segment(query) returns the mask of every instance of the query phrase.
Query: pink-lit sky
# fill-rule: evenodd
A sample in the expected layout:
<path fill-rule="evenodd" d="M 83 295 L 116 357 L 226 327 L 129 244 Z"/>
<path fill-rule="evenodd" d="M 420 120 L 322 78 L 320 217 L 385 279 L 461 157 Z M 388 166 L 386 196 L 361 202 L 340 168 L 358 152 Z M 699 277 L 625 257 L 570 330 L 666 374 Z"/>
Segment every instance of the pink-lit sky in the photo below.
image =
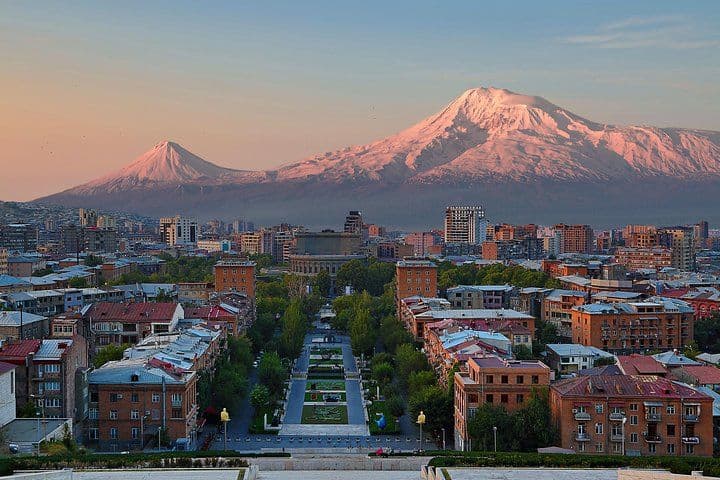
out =
<path fill-rule="evenodd" d="M 0 192 L 1 200 L 27 200 L 74 186 L 121 167 L 163 139 L 172 139 L 209 161 L 236 169 L 268 169 L 316 153 L 385 137 L 433 113 L 467 88 L 490 85 L 541 96 L 588 118 L 607 123 L 639 123 L 720 130 L 720 4 L 714 1 L 663 3 L 653 1 L 623 2 L 522 2 L 504 6 L 472 1 L 448 5 L 443 2 L 363 2 L 356 4 L 332 2 L 158 2 L 1 2 L 0 7 Z"/>

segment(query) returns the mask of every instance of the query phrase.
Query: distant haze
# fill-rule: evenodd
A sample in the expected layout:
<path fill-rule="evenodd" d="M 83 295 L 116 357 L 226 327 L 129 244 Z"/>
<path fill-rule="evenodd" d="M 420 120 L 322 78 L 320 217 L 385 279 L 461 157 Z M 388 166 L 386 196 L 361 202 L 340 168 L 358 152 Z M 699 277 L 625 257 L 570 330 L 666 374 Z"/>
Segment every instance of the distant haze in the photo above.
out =
<path fill-rule="evenodd" d="M 4 2 L 0 8 L 0 168 L 0 200 L 27 200 L 68 188 L 116 170 L 163 140 L 170 139 L 224 168 L 267 170 L 319 153 L 384 138 L 431 114 L 465 89 L 484 84 L 537 94 L 580 115 L 607 124 L 643 124 L 720 130 L 720 3 L 713 1 L 681 2 L 519 2 L 494 4 L 486 2 L 281 2 L 72 2 Z"/>

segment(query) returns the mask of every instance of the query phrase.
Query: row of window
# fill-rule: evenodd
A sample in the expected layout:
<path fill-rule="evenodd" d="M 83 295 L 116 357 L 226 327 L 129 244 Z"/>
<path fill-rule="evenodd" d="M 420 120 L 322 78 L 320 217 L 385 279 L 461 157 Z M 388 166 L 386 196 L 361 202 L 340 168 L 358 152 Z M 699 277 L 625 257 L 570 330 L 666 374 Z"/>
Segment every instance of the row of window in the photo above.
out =
<path fill-rule="evenodd" d="M 648 414 L 658 414 L 662 408 L 657 406 L 647 406 L 646 409 Z M 676 412 L 676 404 L 668 404 L 665 408 L 666 413 L 673 416 Z M 684 415 L 696 415 L 696 410 L 694 406 L 684 406 Z M 602 414 L 604 410 L 604 404 L 595 404 L 595 412 L 598 414 Z M 616 407 L 611 407 L 611 413 L 624 414 L 623 408 L 615 406 Z M 577 413 L 587 413 L 587 406 L 581 405 L 576 407 Z M 639 404 L 635 403 L 632 403 L 628 405 L 630 411 L 639 411 Z M 633 418 L 637 419 L 637 415 Z M 632 420 L 633 416 L 630 417 Z"/>
<path fill-rule="evenodd" d="M 612 445 L 613 453 L 622 453 L 622 444 L 615 441 Z M 676 452 L 675 444 L 666 444 L 666 454 L 675 454 Z M 648 453 L 652 454 L 657 453 L 657 444 L 651 443 L 647 445 Z M 694 454 L 694 445 L 690 444 L 685 444 L 685 454 Z M 597 443 L 595 446 L 595 453 L 604 453 L 604 443 Z M 587 450 L 585 442 L 578 442 L 577 449 L 578 452 L 586 452 Z M 638 441 L 637 434 L 631 434 L 630 439 L 628 443 L 637 443 Z"/>
<path fill-rule="evenodd" d="M 171 408 L 171 419 L 179 419 L 183 418 L 182 409 L 178 408 Z M 99 412 L 97 408 L 91 408 L 89 411 L 89 419 L 94 420 L 99 420 Z M 130 410 L 130 420 L 140 420 L 140 410 Z M 109 410 L 109 420 L 119 420 L 119 414 L 118 410 Z M 160 420 L 160 411 L 156 409 L 151 410 L 150 418 L 153 420 Z"/>
<path fill-rule="evenodd" d="M 182 402 L 182 394 L 178 393 L 172 393 L 171 396 L 171 400 L 173 404 L 180 403 Z M 110 393 L 110 402 L 114 403 L 117 402 L 123 398 L 123 394 L 119 393 Z M 152 403 L 159 403 L 161 398 L 161 393 L 152 393 L 151 399 Z M 131 393 L 130 399 L 132 403 L 139 403 L 139 393 Z M 91 401 L 97 402 L 97 395 L 92 395 L 95 399 L 94 401 L 91 397 Z"/>
<path fill-rule="evenodd" d="M 515 375 L 515 384 L 525 384 L 525 375 Z M 493 384 L 495 379 L 494 375 L 487 374 L 485 377 L 485 382 L 488 384 Z M 509 384 L 509 375 L 500 375 L 500 384 Z M 539 375 L 531 375 L 531 384 L 539 384 Z"/>

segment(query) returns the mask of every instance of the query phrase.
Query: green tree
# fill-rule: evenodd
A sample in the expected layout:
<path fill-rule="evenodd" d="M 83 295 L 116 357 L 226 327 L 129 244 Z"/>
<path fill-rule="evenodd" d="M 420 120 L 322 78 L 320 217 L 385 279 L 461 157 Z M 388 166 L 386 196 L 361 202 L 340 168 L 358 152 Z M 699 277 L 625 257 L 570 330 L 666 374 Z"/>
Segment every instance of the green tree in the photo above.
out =
<path fill-rule="evenodd" d="M 155 302 L 161 303 L 168 302 L 173 302 L 174 298 L 167 292 L 163 289 L 159 288 L 157 294 L 155 298 Z"/>
<path fill-rule="evenodd" d="M 71 277 L 68 282 L 68 286 L 72 288 L 85 288 L 88 286 L 87 281 L 85 278 L 81 277 Z"/>
<path fill-rule="evenodd" d="M 319 295 L 323 297 L 327 297 L 330 295 L 331 283 L 331 279 L 330 274 L 326 271 L 328 270 L 322 269 L 315 278 L 314 283 L 314 289 Z"/>
<path fill-rule="evenodd" d="M 372 318 L 368 309 L 362 308 L 355 313 L 349 324 L 349 330 L 351 345 L 354 355 L 359 356 L 362 354 L 368 355 L 372 352 L 375 342 L 374 328 Z"/>
<path fill-rule="evenodd" d="M 258 381 L 267 388 L 273 398 L 277 398 L 282 394 L 284 381 L 286 374 L 280 358 L 278 354 L 274 352 L 269 352 L 264 354 L 258 367 Z"/>
<path fill-rule="evenodd" d="M 232 364 L 241 368 L 245 374 L 249 369 L 254 359 L 251 342 L 246 336 L 229 336 L 227 342 L 227 348 L 229 360 Z"/>
<path fill-rule="evenodd" d="M 709 353 L 720 353 L 720 315 L 716 312 L 714 312 L 711 317 L 697 319 L 694 325 L 694 339 L 699 350 Z"/>
<path fill-rule="evenodd" d="M 533 354 L 532 350 L 525 345 L 520 344 L 513 346 L 513 353 L 516 359 L 521 360 L 530 360 L 533 358 Z"/>
<path fill-rule="evenodd" d="M 395 361 L 397 376 L 399 382 L 405 389 L 407 386 L 407 381 L 411 373 L 423 370 L 428 370 L 429 368 L 425 355 L 410 344 L 403 344 L 397 347 L 395 355 Z"/>
<path fill-rule="evenodd" d="M 412 335 L 407 331 L 399 320 L 393 315 L 388 315 L 382 319 L 379 331 L 379 337 L 386 351 L 389 352 L 394 353 L 399 345 L 406 343 L 412 343 L 413 339 Z"/>
<path fill-rule="evenodd" d="M 17 406 L 17 418 L 35 418 L 37 413 L 37 407 L 33 402 L 28 402 L 21 406 Z"/>
<path fill-rule="evenodd" d="M 547 388 L 535 388 L 522 408 L 515 412 L 513 419 L 515 435 L 518 444 L 516 448 L 522 451 L 535 451 L 539 448 L 553 445 L 557 438 L 558 433 L 551 419 Z"/>
<path fill-rule="evenodd" d="M 247 394 L 247 379 L 241 370 L 236 369 L 230 362 L 226 361 L 218 365 L 213 384 L 213 391 L 215 398 L 217 408 L 231 408 L 237 405 L 239 399 L 243 397 Z"/>
<path fill-rule="evenodd" d="M 270 402 L 270 393 L 268 389 L 265 385 L 256 385 L 253 389 L 250 394 L 250 399 L 252 406 L 257 409 L 268 406 Z"/>
<path fill-rule="evenodd" d="M 393 416 L 398 417 L 402 416 L 405 411 L 405 404 L 401 397 L 397 395 L 393 395 L 387 399 L 386 404 L 389 411 Z"/>
<path fill-rule="evenodd" d="M 453 398 L 446 390 L 437 386 L 430 386 L 419 391 L 411 392 L 408 401 L 408 411 L 412 419 L 416 419 L 421 410 L 426 415 L 426 422 L 425 427 L 429 433 L 438 436 L 443 428 L 447 431 L 451 431 L 453 424 Z"/>
<path fill-rule="evenodd" d="M 393 366 L 389 363 L 372 363 L 372 377 L 377 383 L 381 390 L 391 382 L 393 378 L 395 372 Z"/>
<path fill-rule="evenodd" d="M 84 261 L 85 265 L 89 267 L 93 267 L 104 264 L 103 263 L 103 259 L 101 257 L 90 254 L 89 254 L 85 257 Z"/>
<path fill-rule="evenodd" d="M 601 357 L 596 359 L 593 366 L 597 367 L 609 365 L 615 365 L 616 363 L 616 358 L 614 357 L 609 356 L 605 357 Z"/>
<path fill-rule="evenodd" d="M 120 345 L 110 344 L 98 350 L 93 360 L 93 365 L 98 368 L 110 361 L 114 361 L 121 360 L 123 357 L 124 351 L 132 346 L 132 344 L 124 344 Z"/>
<path fill-rule="evenodd" d="M 301 352 L 307 328 L 307 319 L 302 310 L 300 299 L 296 299 L 291 302 L 282 318 L 282 329 L 280 337 L 280 349 L 284 357 L 291 359 L 298 357 Z"/>
<path fill-rule="evenodd" d="M 486 451 L 492 451 L 494 448 L 494 427 L 496 428 L 497 436 L 497 447 L 498 451 L 509 451 L 513 449 L 513 444 L 515 441 L 515 423 L 513 419 L 503 407 L 484 402 L 477 410 L 475 414 L 468 422 L 467 426 L 469 435 L 473 441 L 472 446 L 473 450 Z"/>
<path fill-rule="evenodd" d="M 427 370 L 422 370 L 420 371 L 416 371 L 411 373 L 408 378 L 408 392 L 414 392 L 419 391 L 429 387 L 437 385 L 437 379 L 433 371 Z"/>

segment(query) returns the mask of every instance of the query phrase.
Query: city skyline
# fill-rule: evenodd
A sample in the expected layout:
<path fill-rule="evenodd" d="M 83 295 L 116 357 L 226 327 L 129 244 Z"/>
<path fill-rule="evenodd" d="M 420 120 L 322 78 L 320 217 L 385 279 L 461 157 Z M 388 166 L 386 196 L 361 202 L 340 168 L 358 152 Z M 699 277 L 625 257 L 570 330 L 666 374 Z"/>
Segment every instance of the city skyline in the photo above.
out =
<path fill-rule="evenodd" d="M 114 6 L 31 4 L 2 5 L 2 51 L 10 66 L 0 85 L 9 94 L 2 103 L 6 114 L 0 139 L 4 145 L 3 166 L 9 174 L 2 186 L 3 200 L 28 200 L 75 185 L 120 167 L 159 141 L 173 139 L 225 167 L 260 170 L 299 160 L 316 153 L 377 140 L 423 118 L 466 89 L 483 85 L 540 95 L 583 116 L 607 123 L 633 123 L 718 130 L 718 85 L 713 81 L 718 71 L 718 11 L 708 3 L 657 6 L 649 2 L 600 7 L 589 4 L 525 5 L 519 9 L 463 4 L 451 12 L 429 3 L 365 8 L 316 4 L 312 7 L 276 3 L 271 6 L 227 5 L 214 9 L 157 3 L 132 11 Z"/>

